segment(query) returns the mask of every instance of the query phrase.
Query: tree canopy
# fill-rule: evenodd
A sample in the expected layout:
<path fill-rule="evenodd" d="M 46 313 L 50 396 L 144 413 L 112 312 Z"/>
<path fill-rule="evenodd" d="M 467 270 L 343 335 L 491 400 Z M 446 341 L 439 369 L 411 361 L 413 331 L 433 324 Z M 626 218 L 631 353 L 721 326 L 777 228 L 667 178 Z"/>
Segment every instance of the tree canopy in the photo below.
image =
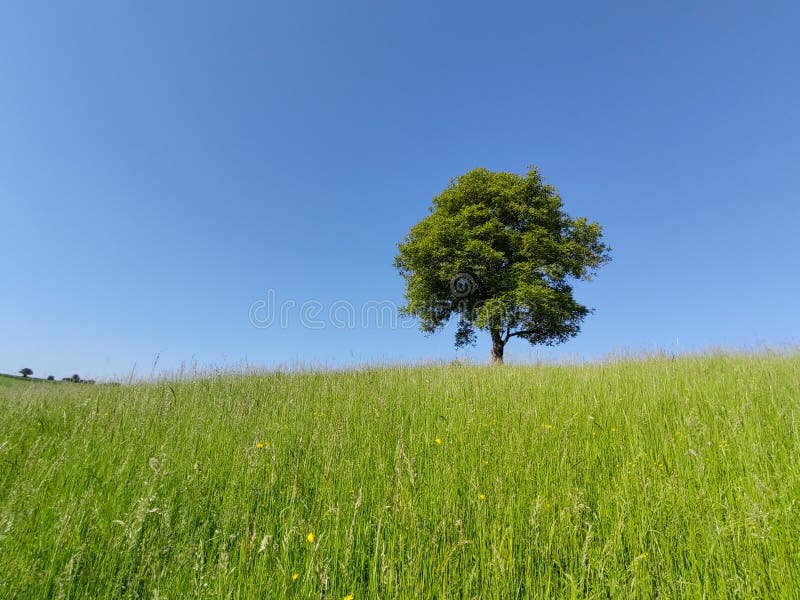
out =
<path fill-rule="evenodd" d="M 395 265 L 406 282 L 404 315 L 418 317 L 422 332 L 433 333 L 457 315 L 456 347 L 476 343 L 476 328 L 488 331 L 492 340 L 492 359 L 502 363 L 505 344 L 515 336 L 534 344 L 556 345 L 578 334 L 582 320 L 591 310 L 574 300 L 571 281 L 592 279 L 598 267 L 610 261 L 610 248 L 603 243 L 601 226 L 582 217 L 573 219 L 564 211 L 562 200 L 553 186 L 547 184 L 536 167 L 530 167 L 525 175 L 477 168 L 453 180 L 443 192 L 434 198 L 429 214 L 411 229 L 398 248 Z"/>

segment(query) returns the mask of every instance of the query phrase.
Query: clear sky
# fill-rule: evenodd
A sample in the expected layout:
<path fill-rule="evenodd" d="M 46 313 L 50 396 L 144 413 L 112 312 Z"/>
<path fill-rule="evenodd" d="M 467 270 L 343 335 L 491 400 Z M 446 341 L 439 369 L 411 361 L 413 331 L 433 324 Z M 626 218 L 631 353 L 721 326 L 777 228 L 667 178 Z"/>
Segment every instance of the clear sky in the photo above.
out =
<path fill-rule="evenodd" d="M 577 299 L 596 309 L 577 338 L 551 351 L 513 340 L 506 349 L 507 360 L 597 358 L 614 352 L 679 351 L 791 344 L 798 340 L 800 144 L 800 7 L 797 2 L 461 2 L 52 3 L 4 2 L 0 7 L 0 291 L 0 373 L 31 367 L 38 376 L 122 377 L 152 373 L 192 366 L 348 365 L 365 363 L 489 357 L 487 338 L 466 353 L 454 351 L 452 329 L 429 338 L 401 323 L 362 321 L 360 311 L 369 300 L 402 303 L 403 282 L 391 265 L 398 243 L 451 178 L 478 166 L 521 173 L 532 163 L 559 189 L 569 213 L 601 222 L 615 259 L 590 283 L 577 286 Z M 251 324 L 251 307 L 263 308 L 271 291 L 287 312 L 286 322 L 259 328 Z M 360 314 L 354 327 L 340 327 L 346 315 L 347 302 Z"/>

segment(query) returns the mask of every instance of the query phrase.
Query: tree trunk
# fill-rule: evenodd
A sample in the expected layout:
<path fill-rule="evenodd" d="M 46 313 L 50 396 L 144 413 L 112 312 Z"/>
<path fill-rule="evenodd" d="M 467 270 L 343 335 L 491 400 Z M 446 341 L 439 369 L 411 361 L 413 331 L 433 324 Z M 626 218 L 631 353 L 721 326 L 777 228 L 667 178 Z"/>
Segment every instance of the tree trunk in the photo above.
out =
<path fill-rule="evenodd" d="M 505 342 L 503 340 L 500 330 L 494 329 L 490 331 L 492 342 L 491 356 L 493 364 L 503 364 L 503 354 Z"/>

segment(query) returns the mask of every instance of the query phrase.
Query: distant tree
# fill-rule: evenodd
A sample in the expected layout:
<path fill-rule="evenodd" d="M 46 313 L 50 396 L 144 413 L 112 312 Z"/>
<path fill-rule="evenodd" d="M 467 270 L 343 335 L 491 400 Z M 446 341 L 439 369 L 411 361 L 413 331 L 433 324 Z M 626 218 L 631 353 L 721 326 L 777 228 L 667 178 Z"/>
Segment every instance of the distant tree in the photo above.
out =
<path fill-rule="evenodd" d="M 475 329 L 487 330 L 492 340 L 491 356 L 494 362 L 502 362 L 504 347 L 511 338 L 518 337 L 532 344 L 553 345 L 565 341 L 579 333 L 581 320 L 592 311 L 574 300 L 571 280 L 590 280 L 598 267 L 610 261 L 610 249 L 603 243 L 601 226 L 584 218 L 573 218 L 564 211 L 562 201 L 555 188 L 545 182 L 537 168 L 531 166 L 526 175 L 475 169 L 451 181 L 450 185 L 434 199 L 428 215 L 414 226 L 399 245 L 395 265 L 406 281 L 406 304 L 401 313 L 419 319 L 422 332 L 431 333 L 441 328 L 454 316 L 459 316 L 455 339 L 456 347 L 475 344 Z"/>
<path fill-rule="evenodd" d="M 80 376 L 77 374 L 73 374 L 71 378 L 70 378 L 72 382 L 79 383 L 81 380 Z"/>
<path fill-rule="evenodd" d="M 50 381 L 54 381 L 54 379 L 55 379 L 53 375 L 48 375 L 47 380 Z"/>
<path fill-rule="evenodd" d="M 20 368 L 19 373 L 25 378 L 34 374 L 34 371 L 31 369 L 26 367 L 21 369 Z"/>

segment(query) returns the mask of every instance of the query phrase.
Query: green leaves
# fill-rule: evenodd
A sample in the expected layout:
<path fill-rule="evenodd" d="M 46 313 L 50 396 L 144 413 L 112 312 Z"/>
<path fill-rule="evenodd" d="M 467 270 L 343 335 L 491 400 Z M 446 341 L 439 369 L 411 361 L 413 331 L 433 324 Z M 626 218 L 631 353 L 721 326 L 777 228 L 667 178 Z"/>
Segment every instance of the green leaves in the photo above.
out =
<path fill-rule="evenodd" d="M 574 300 L 568 280 L 590 280 L 598 268 L 610 260 L 610 248 L 603 243 L 601 226 L 584 218 L 571 218 L 563 209 L 563 204 L 554 187 L 546 184 L 535 167 L 531 167 L 525 176 L 506 172 L 492 172 L 482 168 L 475 169 L 451 181 L 448 187 L 433 200 L 430 214 L 412 228 L 398 247 L 399 251 L 394 264 L 406 281 L 404 314 L 417 317 L 424 332 L 434 332 L 456 315 L 459 319 L 455 346 L 475 343 L 475 328 L 489 330 L 502 359 L 502 346 L 512 337 L 520 337 L 534 344 L 553 344 L 562 342 L 579 333 L 581 320 L 591 311 Z M 471 278 L 468 294 L 460 284 L 465 275 Z"/>

